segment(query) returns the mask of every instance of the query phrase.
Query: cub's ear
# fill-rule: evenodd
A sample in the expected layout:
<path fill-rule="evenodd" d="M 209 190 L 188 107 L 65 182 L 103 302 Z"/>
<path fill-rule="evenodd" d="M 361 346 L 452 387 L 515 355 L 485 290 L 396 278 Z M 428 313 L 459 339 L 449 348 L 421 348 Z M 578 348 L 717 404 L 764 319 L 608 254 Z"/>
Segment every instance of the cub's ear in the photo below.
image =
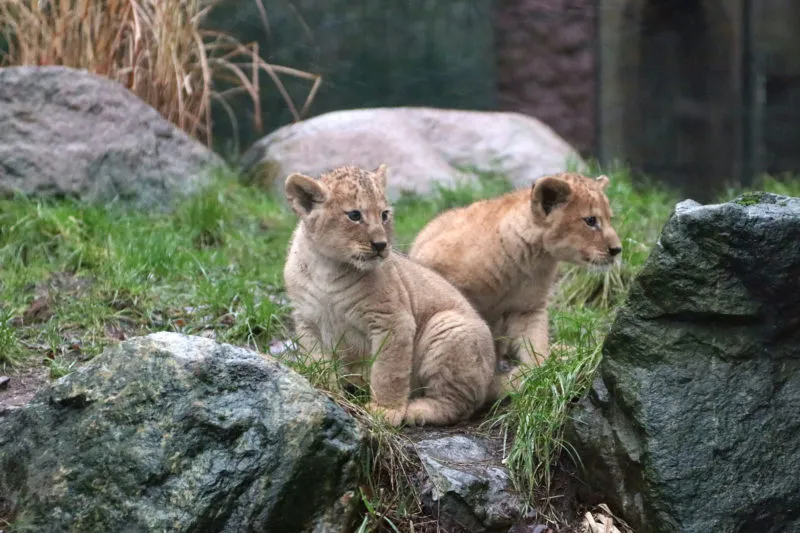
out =
<path fill-rule="evenodd" d="M 373 172 L 373 173 L 378 184 L 382 190 L 386 189 L 388 174 L 388 166 L 385 164 L 380 164 Z"/>
<path fill-rule="evenodd" d="M 285 186 L 285 195 L 295 213 L 301 218 L 308 214 L 313 208 L 315 204 L 323 203 L 327 197 L 327 192 L 325 186 L 317 180 L 311 177 L 298 173 L 293 173 L 286 179 Z"/>
<path fill-rule="evenodd" d="M 609 184 L 609 180 L 608 176 L 604 175 L 599 175 L 601 176 L 597 177 L 595 181 L 597 185 L 600 190 L 604 190 L 608 185 Z"/>
<path fill-rule="evenodd" d="M 533 185 L 532 190 L 532 208 L 545 216 L 549 215 L 553 209 L 567 203 L 571 195 L 571 188 L 569 183 L 564 180 L 554 176 L 549 176 L 538 179 Z"/>

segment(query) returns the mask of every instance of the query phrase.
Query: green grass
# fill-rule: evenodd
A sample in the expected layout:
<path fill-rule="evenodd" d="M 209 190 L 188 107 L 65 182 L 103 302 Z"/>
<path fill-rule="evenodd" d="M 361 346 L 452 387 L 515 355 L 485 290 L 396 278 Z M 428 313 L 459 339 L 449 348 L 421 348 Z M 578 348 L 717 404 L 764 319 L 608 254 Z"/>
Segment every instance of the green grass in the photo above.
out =
<path fill-rule="evenodd" d="M 173 214 L 151 215 L 85 206 L 69 201 L 36 201 L 21 199 L 0 200 L 0 299 L 4 321 L 0 325 L 0 364 L 11 366 L 63 352 L 85 360 L 121 337 L 168 329 L 192 334 L 213 333 L 221 340 L 264 350 L 268 341 L 281 332 L 287 306 L 282 298 L 282 269 L 288 240 L 295 224 L 294 216 L 269 195 L 242 187 L 231 176 L 221 176 L 214 187 L 180 205 Z M 40 292 L 46 295 L 46 316 L 28 317 L 26 311 Z M 80 338 L 80 349 L 63 349 L 74 338 Z M 69 364 L 61 370 L 51 370 L 54 375 L 62 375 Z"/>
<path fill-rule="evenodd" d="M 562 451 L 569 448 L 562 435 L 571 404 L 589 387 L 600 359 L 601 341 L 610 321 L 608 314 L 601 310 L 586 307 L 573 311 L 555 311 L 550 314 L 554 337 L 551 355 L 541 366 L 526 372 L 519 391 L 511 394 L 509 404 L 496 408 L 487 424 L 501 426 L 505 433 L 505 439 L 509 444 L 505 459 L 517 488 L 528 502 L 533 502 L 540 496 L 548 497 L 553 479 L 553 468 Z"/>
<path fill-rule="evenodd" d="M 796 197 L 800 197 L 800 177 L 788 174 L 779 176 L 762 175 L 757 178 L 752 186 L 744 188 L 729 188 L 719 196 L 719 201 L 728 201 L 742 194 L 762 192 L 769 192 L 781 195 Z"/>
<path fill-rule="evenodd" d="M 10 366 L 14 366 L 22 361 L 23 355 L 23 348 L 18 339 L 17 330 L 11 325 L 12 319 L 11 314 L 6 310 L 0 310 L 0 368 L 4 369 Z"/>
<path fill-rule="evenodd" d="M 127 337 L 165 330 L 201 335 L 267 352 L 270 341 L 291 337 L 282 273 L 288 242 L 297 220 L 280 200 L 257 188 L 240 184 L 235 176 L 220 174 L 213 187 L 179 205 L 172 214 L 147 214 L 114 208 L 88 207 L 69 200 L 46 201 L 17 198 L 0 200 L 0 370 L 43 364 L 53 379 L 65 375 L 109 345 Z M 622 267 L 604 275 L 564 264 L 551 309 L 553 356 L 541 367 L 531 371 L 522 389 L 486 423 L 499 425 L 508 437 L 506 460 L 517 486 L 532 500 L 552 481 L 554 463 L 568 446 L 562 436 L 569 405 L 586 390 L 599 363 L 601 343 L 630 284 L 645 261 L 678 197 L 666 189 L 631 179 L 624 169 L 605 169 L 611 180 L 607 190 L 615 215 L 614 224 L 624 244 Z M 406 524 L 419 510 L 419 502 L 410 491 L 411 462 L 402 434 L 365 414 L 363 391 L 353 394 L 327 391 L 368 427 L 374 446 L 363 462 L 368 481 L 362 488 L 365 529 Z M 425 197 L 407 194 L 395 203 L 396 247 L 406 252 L 417 232 L 440 211 L 511 190 L 508 182 L 495 176 L 482 176 L 476 185 L 462 185 Z M 323 389 L 334 367 L 294 352 L 289 363 Z M 780 193 L 800 196 L 799 182 L 765 178 L 757 187 Z M 723 196 L 730 198 L 742 191 L 730 191 Z"/>

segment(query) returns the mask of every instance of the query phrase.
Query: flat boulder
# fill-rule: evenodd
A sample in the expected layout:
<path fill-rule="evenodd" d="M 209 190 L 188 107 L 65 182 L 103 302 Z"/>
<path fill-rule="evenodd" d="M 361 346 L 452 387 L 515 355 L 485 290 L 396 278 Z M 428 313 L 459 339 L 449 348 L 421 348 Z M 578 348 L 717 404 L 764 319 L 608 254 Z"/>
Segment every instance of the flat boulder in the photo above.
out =
<path fill-rule="evenodd" d="M 603 346 L 603 357 L 594 386 L 573 412 L 566 436 L 583 462 L 586 483 L 639 533 L 727 533 L 800 531 L 800 318 L 800 199 L 763 193 L 745 195 L 727 203 L 704 206 L 690 200 L 677 204 L 645 266 L 635 280 Z"/>
<path fill-rule="evenodd" d="M 394 200 L 404 191 L 425 194 L 433 191 L 436 184 L 453 186 L 482 174 L 494 174 L 509 179 L 515 187 L 527 187 L 540 176 L 565 170 L 572 165 L 582 168 L 583 162 L 578 153 L 549 127 L 535 118 L 512 112 L 491 112 L 413 107 L 373 108 L 331 112 L 278 129 L 253 145 L 242 157 L 242 170 L 249 179 L 266 185 L 282 187 L 283 180 L 294 171 L 314 176 L 344 164 L 375 168 L 384 162 L 390 167 L 389 195 Z"/>
<path fill-rule="evenodd" d="M 347 530 L 356 501 L 357 467 L 363 437 L 354 420 L 330 399 L 315 390 L 305 379 L 267 356 L 204 338 L 164 332 L 131 339 L 115 346 L 38 393 L 29 405 L 0 417 L 0 509 L 18 522 L 19 530 L 86 533 L 171 531 L 176 532 L 337 532 Z"/>
<path fill-rule="evenodd" d="M 199 142 L 169 122 L 158 112 L 120 84 L 85 71 L 64 67 L 0 67 L 0 195 L 20 193 L 42 197 L 72 197 L 93 202 L 107 203 L 116 201 L 142 209 L 164 209 L 172 202 L 197 190 L 208 181 L 210 168 L 222 166 L 221 159 Z"/>

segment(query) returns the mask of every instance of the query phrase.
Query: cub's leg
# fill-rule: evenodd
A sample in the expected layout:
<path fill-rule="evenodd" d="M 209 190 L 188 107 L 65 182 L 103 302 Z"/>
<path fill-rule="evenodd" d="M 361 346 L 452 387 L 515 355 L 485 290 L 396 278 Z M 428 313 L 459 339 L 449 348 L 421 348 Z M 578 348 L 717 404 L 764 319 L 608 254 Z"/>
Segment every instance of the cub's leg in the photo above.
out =
<path fill-rule="evenodd" d="M 548 317 L 547 308 L 534 311 L 509 314 L 506 320 L 505 336 L 508 343 L 508 354 L 517 357 L 521 365 L 528 366 L 539 366 L 549 355 Z M 534 353 L 530 353 L 532 348 Z"/>
<path fill-rule="evenodd" d="M 382 414 L 391 425 L 397 426 L 401 424 L 406 413 L 410 392 L 411 374 L 413 370 L 413 346 L 416 327 L 413 317 L 395 317 L 386 321 L 388 325 L 373 327 L 370 336 L 372 353 L 376 355 L 370 373 L 370 391 L 371 401 L 366 408 L 371 411 Z"/>
<path fill-rule="evenodd" d="M 516 357 L 519 361 L 519 365 L 506 372 L 496 373 L 489 398 L 493 401 L 504 398 L 508 394 L 519 389 L 520 384 L 531 367 L 540 366 L 549 355 L 548 314 L 546 308 L 532 312 L 508 314 L 506 321 L 503 336 L 508 355 Z M 497 351 L 497 356 L 501 357 L 504 352 Z"/>
<path fill-rule="evenodd" d="M 410 401 L 405 418 L 408 423 L 420 425 L 448 425 L 468 417 L 484 404 L 494 374 L 495 358 L 491 333 L 484 321 L 466 318 L 456 311 L 439 312 L 429 319 L 419 338 L 416 351 L 420 358 L 418 380 L 423 390 L 413 392 L 423 395 Z"/>

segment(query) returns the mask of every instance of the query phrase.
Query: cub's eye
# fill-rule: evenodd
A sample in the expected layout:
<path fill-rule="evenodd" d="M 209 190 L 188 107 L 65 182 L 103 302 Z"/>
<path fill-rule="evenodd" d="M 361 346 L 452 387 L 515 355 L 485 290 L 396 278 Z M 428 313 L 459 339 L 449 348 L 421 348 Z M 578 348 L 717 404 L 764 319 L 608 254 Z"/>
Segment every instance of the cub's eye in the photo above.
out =
<path fill-rule="evenodd" d="M 357 210 L 353 210 L 353 211 L 346 212 L 347 217 L 352 221 L 357 222 L 361 221 L 362 217 L 361 212 Z"/>
<path fill-rule="evenodd" d="M 591 227 L 595 227 L 597 225 L 597 221 L 596 217 L 592 216 L 591 217 L 587 217 L 583 219 L 587 225 Z"/>
<path fill-rule="evenodd" d="M 381 213 L 382 222 L 384 223 L 388 222 L 390 214 L 391 213 L 387 210 L 386 210 Z"/>

